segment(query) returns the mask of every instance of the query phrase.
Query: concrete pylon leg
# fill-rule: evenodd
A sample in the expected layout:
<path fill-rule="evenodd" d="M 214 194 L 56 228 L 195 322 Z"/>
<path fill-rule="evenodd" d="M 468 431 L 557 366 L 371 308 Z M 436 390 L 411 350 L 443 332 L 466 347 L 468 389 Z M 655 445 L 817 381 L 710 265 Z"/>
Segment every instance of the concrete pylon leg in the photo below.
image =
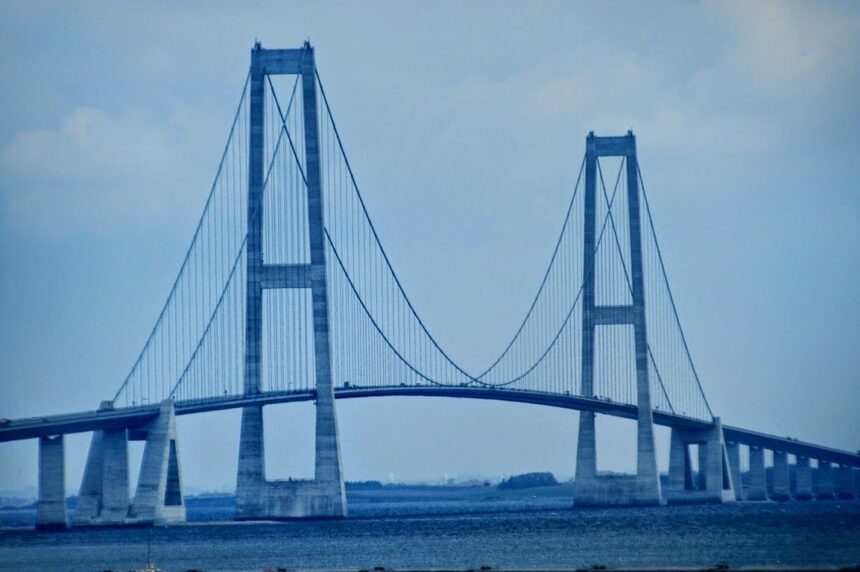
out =
<path fill-rule="evenodd" d="M 243 407 L 241 423 L 240 444 L 236 496 L 236 519 L 247 519 L 258 518 L 264 515 L 265 498 L 266 494 L 264 441 L 263 428 L 263 411 L 261 406 Z"/>
<path fill-rule="evenodd" d="M 696 478 L 696 488 L 699 490 L 706 490 L 708 487 L 708 448 L 709 443 L 701 443 L 698 447 L 697 457 L 698 467 Z"/>
<path fill-rule="evenodd" d="M 722 502 L 732 502 L 736 500 L 734 489 L 734 480 L 730 470 L 725 440 L 723 434 L 720 417 L 715 417 L 712 437 L 707 444 L 707 476 L 707 489 L 710 493 L 715 495 L 719 494 Z"/>
<path fill-rule="evenodd" d="M 63 434 L 55 437 L 40 437 L 39 442 L 39 476 L 38 499 L 36 519 L 36 529 L 43 530 L 58 530 L 67 529 L 68 521 L 65 499 L 65 474 L 64 451 L 64 439 Z"/>
<path fill-rule="evenodd" d="M 582 410 L 579 414 L 579 427 L 577 445 L 574 498 L 574 505 L 589 505 L 594 496 L 594 489 L 597 485 L 596 464 L 596 421 L 594 412 Z"/>
<path fill-rule="evenodd" d="M 779 451 L 773 451 L 773 477 L 772 499 L 779 501 L 785 501 L 790 500 L 790 472 L 787 453 Z"/>
<path fill-rule="evenodd" d="M 797 500 L 810 500 L 813 495 L 813 489 L 812 472 L 809 458 L 797 456 L 795 466 L 795 493 L 794 498 Z"/>
<path fill-rule="evenodd" d="M 839 499 L 855 499 L 854 469 L 851 466 L 845 465 L 840 465 L 836 471 L 836 493 Z"/>
<path fill-rule="evenodd" d="M 653 420 L 650 402 L 650 395 L 646 395 L 649 391 L 642 388 L 642 377 L 640 375 L 638 404 L 637 435 L 637 471 L 636 480 L 633 486 L 633 502 L 628 504 L 647 505 L 659 505 L 663 502 L 661 486 L 657 467 Z"/>
<path fill-rule="evenodd" d="M 159 416 L 142 428 L 140 432 L 145 433 L 146 440 L 136 494 L 129 513 L 131 522 L 143 524 L 154 524 L 158 525 L 185 522 L 185 512 L 184 497 L 181 484 L 181 474 L 176 434 L 174 406 L 172 400 L 166 400 L 161 403 Z"/>
<path fill-rule="evenodd" d="M 577 446 L 576 469 L 576 482 L 585 482 L 586 479 L 593 479 L 596 475 L 596 441 L 595 426 L 596 422 L 594 413 L 590 411 L 581 411 L 579 414 L 579 428 Z"/>
<path fill-rule="evenodd" d="M 78 496 L 74 519 L 74 524 L 87 524 L 96 520 L 101 510 L 103 470 L 103 431 L 94 431 L 92 437 L 84 472 Z"/>
<path fill-rule="evenodd" d="M 103 442 L 104 446 L 103 467 L 102 517 L 108 522 L 122 522 L 127 518 L 129 506 L 129 474 L 127 434 L 126 429 L 114 431 L 105 431 Z"/>
<path fill-rule="evenodd" d="M 124 524 L 128 516 L 129 502 L 129 478 L 127 430 L 121 429 L 94 432 L 78 497 L 78 503 L 73 523 L 77 526 L 99 526 Z"/>
<path fill-rule="evenodd" d="M 820 500 L 829 500 L 834 498 L 835 492 L 832 466 L 829 461 L 824 461 L 818 460 L 818 469 L 814 486 L 816 498 Z"/>
<path fill-rule="evenodd" d="M 84 474 L 78 496 L 77 507 L 75 511 L 74 522 L 75 526 L 96 526 L 124 524 L 128 515 L 129 503 L 129 485 L 127 432 L 124 428 L 117 430 L 100 430 L 93 433 Z M 100 404 L 99 410 L 113 409 L 112 402 L 106 401 Z"/>
<path fill-rule="evenodd" d="M 673 428 L 671 431 L 670 444 L 670 461 L 667 492 L 670 491 L 694 490 L 689 455 L 689 450 L 686 443 L 684 443 L 679 430 Z"/>
<path fill-rule="evenodd" d="M 318 338 L 315 342 L 316 359 L 318 372 L 316 387 L 317 394 L 316 407 L 315 445 L 315 487 L 317 491 L 313 504 L 312 516 L 331 517 L 347 517 L 347 506 L 340 451 L 333 387 L 328 369 L 328 355 L 322 356 L 322 344 Z M 319 369 L 326 369 L 327 373 L 320 376 Z M 326 383 L 321 382 L 323 378 L 328 379 Z"/>
<path fill-rule="evenodd" d="M 747 494 L 747 500 L 754 501 L 768 500 L 766 481 L 766 474 L 764 452 L 763 448 L 749 446 L 749 461 L 750 485 Z"/>
<path fill-rule="evenodd" d="M 740 501 L 744 500 L 744 489 L 742 481 L 742 474 L 740 460 L 740 445 L 737 443 L 726 443 L 727 458 L 732 480 L 736 500 Z"/>
<path fill-rule="evenodd" d="M 666 491 L 667 502 L 671 504 L 690 503 L 722 503 L 735 501 L 735 493 L 720 419 L 716 416 L 711 427 L 703 430 L 681 429 L 673 428 L 670 455 L 670 469 L 669 482 Z M 699 473 L 695 487 L 690 477 L 689 444 L 698 444 Z"/>

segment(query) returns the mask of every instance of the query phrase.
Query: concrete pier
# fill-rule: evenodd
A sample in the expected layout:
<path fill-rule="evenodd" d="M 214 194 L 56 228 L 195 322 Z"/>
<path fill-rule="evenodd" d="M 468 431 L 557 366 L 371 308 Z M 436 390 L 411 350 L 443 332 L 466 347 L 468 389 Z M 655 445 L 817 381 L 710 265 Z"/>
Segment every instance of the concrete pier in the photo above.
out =
<path fill-rule="evenodd" d="M 68 521 L 65 499 L 65 476 L 64 439 L 63 435 L 52 437 L 40 437 L 39 442 L 39 474 L 38 497 L 36 520 L 36 529 L 43 530 L 58 530 L 67 529 Z"/>
<path fill-rule="evenodd" d="M 805 457 L 797 456 L 795 466 L 795 489 L 794 498 L 797 500 L 810 500 L 813 496 L 813 489 L 812 472 L 809 458 Z"/>
<path fill-rule="evenodd" d="M 854 470 L 851 466 L 841 465 L 836 469 L 835 482 L 836 494 L 839 499 L 855 499 L 855 494 Z"/>
<path fill-rule="evenodd" d="M 130 429 L 102 430 L 94 432 L 81 485 L 73 524 L 77 526 L 98 527 L 137 525 L 161 525 L 185 522 L 185 508 L 175 422 L 175 412 L 172 400 L 161 402 L 158 416 L 145 425 Z M 144 440 L 145 444 L 137 488 L 133 501 L 129 504 L 129 473 L 128 440 Z M 110 409 L 110 402 L 102 404 L 101 410 Z"/>
<path fill-rule="evenodd" d="M 707 483 L 707 471 L 708 461 L 707 454 L 708 450 L 705 442 L 702 442 L 697 448 L 697 462 L 698 470 L 696 474 L 696 488 L 700 490 L 705 490 Z"/>
<path fill-rule="evenodd" d="M 747 500 L 756 501 L 768 500 L 766 481 L 766 474 L 764 453 L 764 449 L 750 446 L 749 451 L 749 462 L 750 484 L 747 493 Z"/>
<path fill-rule="evenodd" d="M 835 498 L 835 491 L 832 464 L 828 461 L 823 461 L 819 460 L 818 465 L 817 478 L 814 483 L 815 497 L 820 500 L 829 500 Z"/>
<path fill-rule="evenodd" d="M 787 453 L 779 451 L 773 451 L 773 458 L 772 481 L 772 490 L 771 499 L 779 501 L 785 501 L 790 500 L 791 496 L 790 485 L 790 472 Z"/>
<path fill-rule="evenodd" d="M 735 493 L 735 500 L 740 501 L 745 500 L 745 493 L 742 478 L 740 446 L 738 443 L 728 442 L 726 446 L 727 457 L 733 486 Z"/>
<path fill-rule="evenodd" d="M 709 430 L 699 431 L 673 429 L 671 434 L 669 480 L 666 492 L 667 502 L 671 504 L 708 503 L 717 503 L 734 502 L 736 497 L 720 419 L 714 418 L 713 426 Z M 693 444 L 698 445 L 699 470 L 697 479 L 692 479 L 692 468 L 690 460 L 689 447 Z"/>
<path fill-rule="evenodd" d="M 128 524 L 138 524 L 161 525 L 185 522 L 186 516 L 181 480 L 180 462 L 177 444 L 174 405 L 170 399 L 161 403 L 159 416 L 142 428 L 129 431 L 129 440 L 146 439 L 136 493 L 129 512 Z"/>
<path fill-rule="evenodd" d="M 123 429 L 110 431 L 96 431 L 93 435 L 78 499 L 74 520 L 75 526 L 92 526 L 124 524 L 128 516 L 129 500 L 129 476 L 127 431 Z"/>
<path fill-rule="evenodd" d="M 103 526 L 124 524 L 128 516 L 129 502 L 129 469 L 127 429 L 95 431 L 92 437 L 73 522 L 74 526 Z M 106 411 L 113 408 L 112 402 L 101 402 L 99 410 Z"/>

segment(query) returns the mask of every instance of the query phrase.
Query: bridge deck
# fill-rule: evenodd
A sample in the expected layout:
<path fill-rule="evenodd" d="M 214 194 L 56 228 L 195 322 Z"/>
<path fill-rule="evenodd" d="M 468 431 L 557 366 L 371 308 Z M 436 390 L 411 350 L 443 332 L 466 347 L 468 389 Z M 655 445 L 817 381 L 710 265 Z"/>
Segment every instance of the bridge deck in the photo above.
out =
<path fill-rule="evenodd" d="M 445 397 L 492 400 L 524 403 L 599 413 L 629 419 L 636 419 L 636 406 L 598 399 L 562 394 L 486 387 L 390 386 L 369 388 L 355 387 L 341 387 L 334 390 L 337 399 L 397 396 Z M 11 420 L 0 426 L 0 442 L 30 439 L 39 437 L 99 430 L 137 427 L 153 419 L 159 411 L 158 403 L 140 406 Z M 860 467 L 860 454 L 818 445 L 787 437 L 780 437 L 731 426 L 723 425 L 725 440 L 854 467 Z M 313 391 L 275 392 L 244 396 L 231 396 L 192 401 L 176 402 L 176 415 L 185 415 L 239 408 L 247 406 L 309 401 L 316 397 Z M 673 428 L 703 429 L 710 424 L 706 421 L 674 413 L 654 410 L 654 420 L 656 424 Z"/>

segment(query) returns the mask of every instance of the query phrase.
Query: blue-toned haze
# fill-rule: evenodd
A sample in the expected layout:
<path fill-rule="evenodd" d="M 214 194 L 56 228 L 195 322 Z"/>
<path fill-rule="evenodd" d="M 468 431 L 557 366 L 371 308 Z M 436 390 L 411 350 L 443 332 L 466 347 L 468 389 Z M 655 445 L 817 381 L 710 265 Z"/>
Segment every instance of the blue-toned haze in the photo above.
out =
<path fill-rule="evenodd" d="M 604 135 L 636 131 L 642 171 L 687 339 L 711 406 L 724 422 L 851 450 L 860 448 L 860 61 L 860 5 L 851 2 L 661 3 L 359 3 L 111 4 L 8 2 L 0 9 L 0 418 L 89 409 L 113 395 L 145 340 L 177 271 L 213 178 L 256 38 L 267 47 L 295 47 L 310 38 L 345 144 L 377 228 L 409 295 L 433 334 L 457 360 L 478 372 L 502 350 L 532 301 L 562 221 L 590 129 Z M 408 479 L 546 470 L 569 476 L 574 470 L 577 413 L 526 405 L 422 398 L 387 398 L 338 402 L 346 479 Z M 233 411 L 178 418 L 185 485 L 209 489 L 235 485 L 240 413 Z M 312 405 L 271 406 L 267 411 L 267 469 L 272 477 L 312 473 Z M 599 468 L 631 470 L 635 461 L 633 423 L 601 420 Z M 0 445 L 0 491 L 36 485 L 35 441 Z M 89 434 L 68 437 L 68 488 L 78 489 Z M 667 466 L 668 433 L 657 431 L 661 466 Z"/>

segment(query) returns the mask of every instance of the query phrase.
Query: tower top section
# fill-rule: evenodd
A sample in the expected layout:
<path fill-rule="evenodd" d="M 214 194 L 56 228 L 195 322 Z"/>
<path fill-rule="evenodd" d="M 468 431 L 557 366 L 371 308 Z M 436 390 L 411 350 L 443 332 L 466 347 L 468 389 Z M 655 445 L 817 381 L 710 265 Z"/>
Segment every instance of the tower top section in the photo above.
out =
<path fill-rule="evenodd" d="M 260 42 L 256 41 L 251 51 L 251 70 L 253 74 L 268 75 L 291 75 L 300 74 L 309 70 L 313 70 L 314 62 L 314 50 L 309 41 L 305 41 L 302 48 L 288 49 L 269 49 L 263 48 Z"/>

